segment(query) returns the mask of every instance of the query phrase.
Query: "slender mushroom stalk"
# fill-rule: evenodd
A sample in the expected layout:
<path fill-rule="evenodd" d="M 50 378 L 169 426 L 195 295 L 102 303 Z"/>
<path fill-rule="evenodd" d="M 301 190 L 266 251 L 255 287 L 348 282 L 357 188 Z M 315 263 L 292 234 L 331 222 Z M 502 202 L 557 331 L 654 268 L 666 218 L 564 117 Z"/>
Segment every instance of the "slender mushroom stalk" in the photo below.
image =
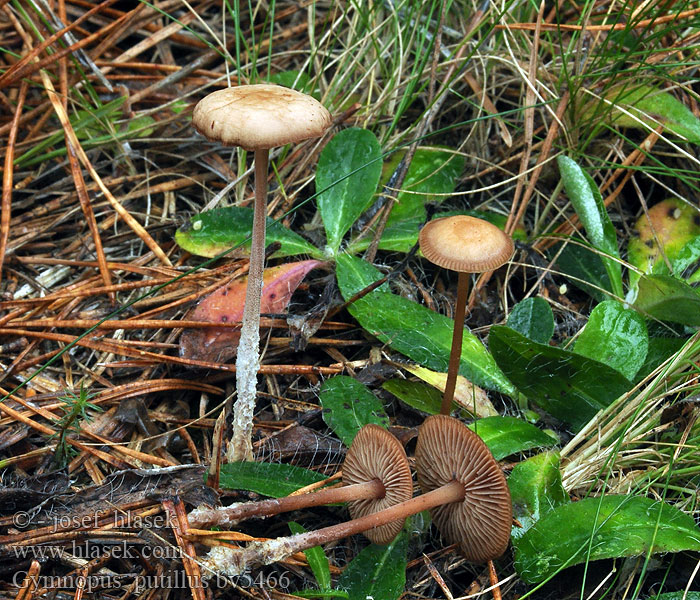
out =
<path fill-rule="evenodd" d="M 195 106 L 192 123 L 197 131 L 209 139 L 230 146 L 239 146 L 248 151 L 254 151 L 255 171 L 255 199 L 250 261 L 247 290 L 236 364 L 237 400 L 234 409 L 233 438 L 227 449 L 227 457 L 230 462 L 252 459 L 252 427 L 256 396 L 257 374 L 259 363 L 259 330 L 264 260 L 268 157 L 270 148 L 321 136 L 331 125 L 331 114 L 312 97 L 277 85 L 259 84 L 223 89 L 208 95 Z"/>
<path fill-rule="evenodd" d="M 370 513 L 410 498 L 413 490 L 411 471 L 403 447 L 393 435 L 377 425 L 370 424 L 363 427 L 356 435 L 346 455 L 342 470 L 345 486 L 295 496 L 236 504 L 228 507 L 211 509 L 202 507 L 194 510 L 188 516 L 190 526 L 194 528 L 217 526 L 234 526 L 238 521 L 255 516 L 266 517 L 289 511 L 347 501 L 352 515 Z M 385 528 L 373 532 L 374 540 L 392 539 L 401 528 L 403 522 L 389 523 Z"/>
<path fill-rule="evenodd" d="M 438 528 L 453 543 L 458 543 L 463 554 L 473 562 L 482 562 L 498 557 L 505 551 L 509 539 L 512 516 L 510 497 L 504 477 L 498 465 L 481 439 L 460 422 L 450 417 L 434 416 L 427 419 L 421 428 L 416 451 L 416 465 L 423 494 L 382 510 L 366 514 L 347 522 L 317 530 L 261 542 L 253 542 L 244 548 L 214 547 L 204 561 L 205 568 L 230 576 L 237 576 L 249 568 L 279 561 L 297 552 L 382 526 L 389 522 L 401 521 L 411 515 L 429 509 Z M 468 547 L 475 543 L 480 546 L 475 548 Z"/>
<path fill-rule="evenodd" d="M 459 215 L 435 219 L 424 226 L 419 235 L 420 248 L 425 258 L 434 264 L 458 272 L 458 294 L 455 312 L 453 335 L 448 367 L 447 379 L 441 407 L 441 414 L 448 415 L 453 401 L 461 354 L 467 299 L 469 287 L 469 273 L 479 273 L 495 270 L 510 260 L 514 250 L 513 241 L 508 235 L 487 221 L 466 215 Z"/>
<path fill-rule="evenodd" d="M 244 548 L 237 548 L 218 546 L 213 548 L 204 560 L 204 567 L 227 576 L 238 576 L 251 567 L 265 565 L 280 561 L 295 553 L 320 545 L 359 533 L 368 533 L 389 523 L 397 521 L 401 523 L 409 516 L 445 503 L 459 502 L 465 495 L 464 486 L 458 481 L 453 481 L 440 488 L 377 512 L 369 513 L 352 520 L 324 528 L 290 536 L 259 542 L 253 542 Z M 391 541 L 394 536 L 383 543 Z"/>
<path fill-rule="evenodd" d="M 189 527 L 198 529 L 209 528 L 214 526 L 227 528 L 232 527 L 243 520 L 254 517 L 270 517 L 281 513 L 331 504 L 367 499 L 374 499 L 383 497 L 385 493 L 385 487 L 379 479 L 373 479 L 369 482 L 327 489 L 300 495 L 269 499 L 256 502 L 241 503 L 221 508 L 212 508 L 200 507 L 194 510 L 188 515 Z"/>

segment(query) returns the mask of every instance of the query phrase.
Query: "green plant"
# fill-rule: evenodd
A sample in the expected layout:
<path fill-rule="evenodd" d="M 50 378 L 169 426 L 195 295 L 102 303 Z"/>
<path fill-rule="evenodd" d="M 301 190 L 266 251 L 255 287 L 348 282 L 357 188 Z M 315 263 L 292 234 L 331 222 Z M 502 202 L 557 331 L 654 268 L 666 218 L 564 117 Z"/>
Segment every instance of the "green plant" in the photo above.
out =
<path fill-rule="evenodd" d="M 65 414 L 56 422 L 57 433 L 53 436 L 56 440 L 53 462 L 55 468 L 61 468 L 66 465 L 71 458 L 77 454 L 70 442 L 72 435 L 79 436 L 83 423 L 91 422 L 92 416 L 86 411 L 102 412 L 102 408 L 89 401 L 94 395 L 89 393 L 82 383 L 78 395 L 71 390 L 67 390 L 60 398 L 63 402 L 61 409 Z"/>

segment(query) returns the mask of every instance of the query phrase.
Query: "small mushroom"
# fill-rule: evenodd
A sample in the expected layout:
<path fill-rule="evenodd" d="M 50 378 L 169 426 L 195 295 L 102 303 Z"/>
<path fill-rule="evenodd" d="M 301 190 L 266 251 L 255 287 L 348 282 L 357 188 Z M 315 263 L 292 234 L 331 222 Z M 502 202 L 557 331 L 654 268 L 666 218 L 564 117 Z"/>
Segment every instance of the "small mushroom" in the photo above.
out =
<path fill-rule="evenodd" d="M 212 141 L 218 141 L 227 146 L 239 146 L 254 153 L 255 173 L 255 203 L 247 290 L 236 364 L 237 388 L 237 399 L 234 410 L 233 437 L 227 451 L 229 461 L 253 460 L 251 439 L 259 360 L 259 331 L 264 255 L 268 160 L 270 148 L 321 136 L 331 126 L 331 116 L 327 109 L 312 97 L 277 85 L 259 84 L 234 87 L 213 92 L 200 101 L 194 109 L 192 122 L 197 131 Z"/>
<path fill-rule="evenodd" d="M 437 526 L 448 539 L 459 544 L 467 559 L 476 562 L 484 562 L 500 556 L 505 550 L 509 539 L 512 514 L 509 492 L 503 475 L 488 449 L 478 436 L 457 420 L 447 416 L 433 416 L 426 419 L 419 433 L 416 455 L 416 467 L 425 493 L 376 512 L 368 513 L 349 521 L 321 529 L 267 541 L 250 543 L 246 548 L 214 547 L 205 560 L 205 567 L 232 577 L 238 575 L 250 567 L 279 561 L 294 553 L 385 525 L 425 510 L 431 510 Z M 479 517 L 488 520 L 481 531 L 476 529 Z M 454 536 L 466 535 L 464 542 Z M 476 548 L 471 548 L 472 543 L 481 544 Z M 394 537 L 382 540 L 387 544 Z"/>
<path fill-rule="evenodd" d="M 410 469 L 403 446 L 394 436 L 378 425 L 368 424 L 363 427 L 354 439 L 343 464 L 343 480 L 350 488 L 370 480 L 381 482 L 383 490 L 382 495 L 361 497 L 357 495 L 348 504 L 348 509 L 353 519 L 364 517 L 410 499 L 413 494 L 413 483 Z M 397 519 L 364 532 L 365 537 L 378 544 L 387 544 L 399 533 L 404 523 L 404 519 Z"/>
<path fill-rule="evenodd" d="M 426 419 L 419 431 L 415 455 L 416 470 L 420 487 L 425 495 L 458 483 L 461 493 L 459 500 L 439 505 L 431 509 L 431 516 L 436 526 L 449 543 L 456 543 L 467 560 L 471 562 L 481 563 L 496 559 L 504 553 L 509 541 L 512 522 L 512 504 L 509 490 L 504 475 L 488 448 L 480 438 L 460 421 L 449 416 L 435 415 Z"/>
<path fill-rule="evenodd" d="M 426 224 L 419 233 L 420 248 L 425 258 L 438 266 L 458 272 L 458 294 L 455 311 L 453 336 L 448 368 L 448 374 L 440 414 L 449 415 L 454 395 L 460 360 L 469 283 L 468 274 L 487 272 L 498 268 L 509 261 L 514 251 L 513 240 L 497 227 L 484 220 L 464 215 L 458 215 L 435 219 Z"/>
<path fill-rule="evenodd" d="M 372 513 L 411 498 L 413 490 L 412 476 L 403 446 L 393 435 L 378 425 L 367 424 L 357 433 L 347 453 L 342 469 L 344 486 L 295 496 L 244 503 L 217 509 L 197 508 L 188 515 L 190 527 L 197 528 L 217 526 L 234 526 L 238 521 L 255 516 L 271 516 L 284 512 L 346 501 L 352 518 Z M 365 535 L 374 543 L 387 543 L 397 535 L 403 525 L 403 520 L 398 520 L 367 531 Z"/>

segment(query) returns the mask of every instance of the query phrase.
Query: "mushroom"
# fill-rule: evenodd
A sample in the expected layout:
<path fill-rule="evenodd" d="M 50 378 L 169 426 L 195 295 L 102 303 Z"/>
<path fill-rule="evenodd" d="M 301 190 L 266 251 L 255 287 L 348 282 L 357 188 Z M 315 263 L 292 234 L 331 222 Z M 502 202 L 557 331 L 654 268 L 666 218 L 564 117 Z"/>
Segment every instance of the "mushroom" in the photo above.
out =
<path fill-rule="evenodd" d="M 397 520 L 401 523 L 410 515 L 430 509 L 436 525 L 450 541 L 459 543 L 462 552 L 470 561 L 483 562 L 500 556 L 506 549 L 510 534 L 512 511 L 509 492 L 503 475 L 496 461 L 480 438 L 459 421 L 450 417 L 436 415 L 428 418 L 420 428 L 416 453 L 416 466 L 424 493 L 379 511 L 365 514 L 346 522 L 317 530 L 261 542 L 252 542 L 246 548 L 214 547 L 205 560 L 205 567 L 228 576 L 236 576 L 252 566 L 270 564 L 302 550 L 376 528 Z M 481 531 L 477 522 L 480 517 L 486 520 Z M 385 538 L 383 543 L 390 542 L 393 537 Z M 465 535 L 464 541 L 454 536 Z M 472 549 L 469 544 L 481 544 Z"/>
<path fill-rule="evenodd" d="M 190 527 L 197 528 L 217 526 L 233 526 L 238 521 L 255 516 L 271 516 L 284 512 L 345 501 L 353 518 L 377 511 L 410 498 L 413 491 L 412 476 L 406 455 L 402 445 L 393 435 L 378 425 L 368 423 L 357 433 L 346 455 L 342 470 L 344 486 L 295 496 L 244 503 L 217 509 L 197 508 L 188 515 Z M 364 534 L 374 543 L 387 543 L 397 535 L 403 524 L 402 519 L 368 531 Z"/>
<path fill-rule="evenodd" d="M 500 557 L 505 551 L 509 541 L 512 522 L 512 505 L 509 489 L 501 469 L 484 442 L 459 420 L 443 415 L 434 415 L 426 419 L 420 429 L 415 452 L 416 470 L 420 488 L 425 495 L 457 484 L 460 490 L 459 502 L 443 503 L 431 509 L 431 516 L 437 528 L 450 543 L 456 543 L 464 556 L 469 562 L 482 563 Z"/>
<path fill-rule="evenodd" d="M 227 451 L 228 461 L 253 460 L 251 439 L 259 360 L 259 331 L 264 255 L 268 160 L 270 148 L 322 136 L 331 124 L 331 116 L 327 109 L 312 97 L 278 85 L 258 84 L 224 89 L 209 94 L 195 106 L 192 121 L 196 130 L 212 141 L 218 141 L 227 146 L 239 146 L 248 151 L 254 151 L 255 175 L 255 197 L 251 249 L 246 297 L 236 364 L 237 388 L 237 400 L 234 410 L 233 437 Z"/>
<path fill-rule="evenodd" d="M 454 394 L 461 354 L 464 324 L 469 284 L 468 274 L 492 271 L 509 261 L 514 251 L 513 241 L 509 236 L 494 225 L 484 220 L 465 215 L 458 215 L 432 220 L 421 229 L 419 236 L 420 247 L 424 257 L 434 264 L 458 272 L 458 293 L 455 311 L 453 335 L 446 382 L 440 414 L 449 415 Z"/>

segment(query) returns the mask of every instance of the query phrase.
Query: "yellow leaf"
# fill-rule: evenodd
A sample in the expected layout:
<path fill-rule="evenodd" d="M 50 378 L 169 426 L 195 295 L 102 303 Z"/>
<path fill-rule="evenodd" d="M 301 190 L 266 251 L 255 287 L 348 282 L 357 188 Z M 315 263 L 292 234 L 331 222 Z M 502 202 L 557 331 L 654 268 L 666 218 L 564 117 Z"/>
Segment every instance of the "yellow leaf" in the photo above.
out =
<path fill-rule="evenodd" d="M 481 388 L 476 386 L 463 376 L 458 375 L 457 378 L 454 401 L 458 406 L 477 418 L 482 418 L 490 416 L 495 416 L 499 414 L 490 401 L 485 391 Z M 443 392 L 445 388 L 447 378 L 447 374 L 437 372 L 415 365 L 402 365 L 403 368 L 427 383 Z"/>

